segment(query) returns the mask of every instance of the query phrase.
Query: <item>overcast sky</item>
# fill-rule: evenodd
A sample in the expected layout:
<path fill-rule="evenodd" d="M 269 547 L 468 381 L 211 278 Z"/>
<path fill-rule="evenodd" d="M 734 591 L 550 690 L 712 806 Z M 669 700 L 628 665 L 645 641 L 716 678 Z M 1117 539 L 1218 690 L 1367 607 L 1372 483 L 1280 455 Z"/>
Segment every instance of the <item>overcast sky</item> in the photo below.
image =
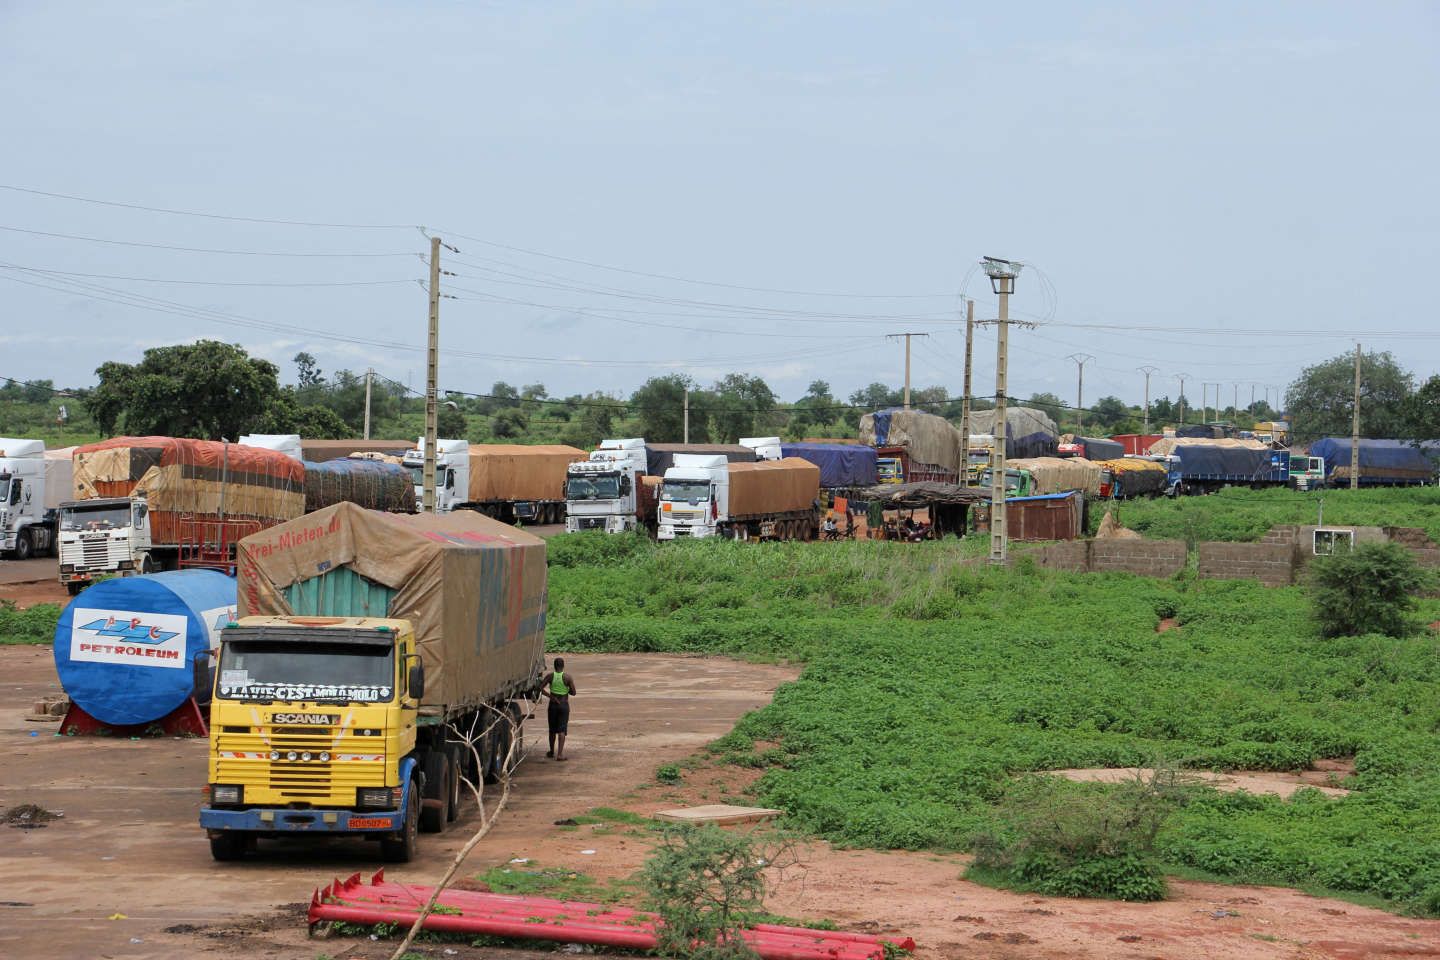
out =
<path fill-rule="evenodd" d="M 1432 3 L 1095 4 L 817 3 L 48 3 L 0 0 L 0 183 L 51 193 L 234 217 L 396 227 L 302 226 L 173 215 L 0 190 L 0 375 L 87 385 L 103 360 L 138 360 L 144 347 L 210 336 L 240 343 L 293 375 L 292 355 L 308 349 L 326 370 L 366 368 L 423 388 L 425 226 L 460 250 L 443 254 L 442 356 L 441 388 L 484 391 L 496 380 L 545 383 L 552 394 L 631 390 L 647 377 L 679 370 L 705 384 L 730 371 L 761 374 L 788 401 L 822 378 L 842 396 L 872 380 L 901 381 L 903 349 L 885 333 L 929 331 L 914 347 L 913 382 L 961 393 L 961 294 L 975 297 L 977 318 L 994 317 L 995 300 L 974 262 L 985 253 L 1026 261 L 1012 310 L 1045 325 L 1012 335 L 1011 394 L 1051 391 L 1074 403 L 1077 352 L 1087 353 L 1085 402 L 1108 393 L 1139 402 L 1144 364 L 1158 368 L 1151 394 L 1174 396 L 1180 371 L 1195 403 L 1201 381 L 1223 382 L 1223 401 L 1289 382 L 1301 367 L 1354 347 L 1391 350 L 1422 379 L 1440 368 L 1440 330 L 1428 280 L 1440 253 L 1440 8 Z M 994 337 L 976 339 L 976 394 L 994 391 Z M 17 229 L 142 244 L 280 255 L 240 255 L 41 236 Z"/>

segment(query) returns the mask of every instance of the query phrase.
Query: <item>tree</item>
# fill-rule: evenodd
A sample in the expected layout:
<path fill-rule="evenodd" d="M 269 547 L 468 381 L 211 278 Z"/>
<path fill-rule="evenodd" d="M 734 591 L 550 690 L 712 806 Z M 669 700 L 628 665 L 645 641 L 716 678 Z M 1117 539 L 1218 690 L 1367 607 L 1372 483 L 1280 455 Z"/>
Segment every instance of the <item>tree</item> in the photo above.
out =
<path fill-rule="evenodd" d="M 1064 402 L 1055 394 L 1048 392 L 1034 393 L 1023 405 L 1040 410 L 1050 417 L 1057 425 L 1061 423 L 1064 410 Z"/>
<path fill-rule="evenodd" d="M 1115 396 L 1107 396 L 1099 399 L 1092 404 L 1089 410 L 1085 412 L 1084 421 L 1092 428 L 1092 432 L 1101 432 L 1111 425 L 1127 419 L 1131 416 L 1131 409 Z"/>
<path fill-rule="evenodd" d="M 1167 396 L 1152 400 L 1150 407 L 1150 419 L 1152 428 L 1157 428 L 1162 424 L 1175 420 L 1178 416 L 1176 406 Z"/>
<path fill-rule="evenodd" d="M 1407 426 L 1402 436 L 1418 441 L 1440 439 L 1440 375 L 1432 375 L 1407 401 L 1405 408 L 1405 418 Z"/>
<path fill-rule="evenodd" d="M 297 388 L 285 387 L 251 427 L 252 432 L 267 434 L 297 434 L 303 437 L 315 439 L 341 439 L 351 434 L 347 426 L 329 407 L 312 404 L 305 404 L 301 399 Z"/>
<path fill-rule="evenodd" d="M 758 435 L 775 427 L 771 417 L 776 405 L 775 395 L 761 378 L 731 372 L 712 386 L 713 400 L 709 415 L 714 435 L 722 442 L 735 442 L 741 437 Z"/>
<path fill-rule="evenodd" d="M 630 396 L 630 406 L 638 417 L 640 434 L 651 442 L 679 442 L 683 439 L 685 392 L 693 389 L 693 381 L 685 375 L 671 374 L 649 379 Z M 707 430 L 695 428 L 706 420 L 692 409 L 691 426 L 691 439 L 702 443 L 708 439 Z"/>
<path fill-rule="evenodd" d="M 297 387 L 303 391 L 310 388 L 321 387 L 324 383 L 324 379 L 315 357 L 309 353 L 303 351 L 298 353 L 292 358 L 297 367 Z"/>
<path fill-rule="evenodd" d="M 1415 594 L 1428 587 L 1432 577 L 1420 568 L 1408 550 L 1395 542 L 1359 544 L 1351 551 L 1313 558 L 1310 565 L 1310 585 L 1313 610 L 1323 637 L 1355 636 L 1370 633 L 1399 638 L 1413 632 L 1418 627 L 1409 614 L 1416 606 Z"/>
<path fill-rule="evenodd" d="M 1291 441 L 1307 442 L 1326 436 L 1351 436 L 1354 384 L 1354 354 L 1347 352 L 1332 359 L 1306 368 L 1286 391 L 1285 404 L 1292 417 Z M 1389 352 L 1362 354 L 1361 363 L 1361 434 L 1370 437 L 1403 437 L 1408 432 L 1407 401 L 1414 389 L 1413 376 L 1401 369 Z"/>
<path fill-rule="evenodd" d="M 205 339 L 194 343 L 146 349 L 139 365 L 109 361 L 96 370 L 100 383 L 84 402 L 104 432 L 111 435 L 120 427 L 132 435 L 155 435 L 233 440 L 250 431 L 280 394 L 277 366 L 269 361 L 251 357 L 241 346 Z"/>
<path fill-rule="evenodd" d="M 593 392 L 586 397 L 570 398 L 576 400 L 576 411 L 561 434 L 565 443 L 582 448 L 593 447 L 605 438 L 613 436 L 614 416 L 618 401 L 599 392 Z M 647 433 L 646 439 L 651 439 Z"/>
<path fill-rule="evenodd" d="M 465 415 L 458 408 L 442 402 L 437 409 L 437 436 L 447 439 L 468 439 L 469 427 Z"/>
<path fill-rule="evenodd" d="M 898 406 L 902 400 L 901 392 L 878 382 L 874 382 L 866 387 L 856 391 L 850 395 L 849 400 L 851 404 L 861 408 L 860 413 L 871 412 L 889 407 Z"/>
<path fill-rule="evenodd" d="M 790 428 L 797 438 L 803 435 L 808 427 L 828 423 L 835 419 L 837 412 L 836 401 L 831 392 L 831 386 L 827 381 L 817 380 L 810 383 L 804 396 L 790 408 Z"/>

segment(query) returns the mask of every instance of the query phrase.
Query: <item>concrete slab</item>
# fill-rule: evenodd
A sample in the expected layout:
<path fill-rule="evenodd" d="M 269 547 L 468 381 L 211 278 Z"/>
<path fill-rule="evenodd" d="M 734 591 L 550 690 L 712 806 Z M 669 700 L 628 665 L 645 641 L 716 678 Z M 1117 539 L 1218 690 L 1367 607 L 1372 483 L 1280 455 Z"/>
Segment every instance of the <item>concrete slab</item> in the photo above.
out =
<path fill-rule="evenodd" d="M 653 815 L 653 819 L 671 822 L 733 824 L 754 823 L 773 819 L 781 815 L 782 811 L 775 809 L 737 806 L 725 804 L 713 804 L 660 811 Z"/>

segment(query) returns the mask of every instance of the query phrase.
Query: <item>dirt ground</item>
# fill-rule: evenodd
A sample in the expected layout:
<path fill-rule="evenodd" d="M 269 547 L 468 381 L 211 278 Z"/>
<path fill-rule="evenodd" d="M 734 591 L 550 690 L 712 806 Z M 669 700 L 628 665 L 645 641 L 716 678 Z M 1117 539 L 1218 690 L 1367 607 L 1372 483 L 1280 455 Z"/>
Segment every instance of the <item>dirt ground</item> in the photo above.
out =
<path fill-rule="evenodd" d="M 39 830 L 0 829 L 0 957 L 271 957 L 301 960 L 387 957 L 393 945 L 354 938 L 307 941 L 302 910 L 312 890 L 332 878 L 378 867 L 375 848 L 359 842 L 312 848 L 270 847 L 244 864 L 214 864 L 194 819 L 205 768 L 202 740 L 105 741 L 64 739 L 22 717 L 31 702 L 58 690 L 47 647 L 0 647 L 0 807 L 32 802 L 66 815 Z M 1440 956 L 1440 922 L 1414 920 L 1283 889 L 1175 882 L 1171 899 L 1158 905 L 1047 899 L 986 889 L 959 879 L 966 857 L 838 850 L 816 842 L 805 849 L 803 869 L 786 871 L 768 905 L 774 912 L 793 917 L 832 919 L 845 928 L 915 936 L 919 958 L 1194 958 L 1388 958 Z M 567 658 L 583 693 L 576 700 L 570 763 L 558 764 L 532 752 L 517 774 L 511 805 L 459 875 L 467 878 L 516 858 L 582 871 L 600 879 L 629 877 L 644 859 L 652 834 L 633 825 L 556 825 L 601 805 L 647 814 L 673 806 L 741 798 L 757 772 L 729 767 L 686 769 L 682 785 L 660 785 L 654 779 L 655 766 L 689 757 L 796 674 L 791 668 L 659 655 L 576 656 Z M 433 882 L 477 822 L 473 814 L 448 834 L 424 837 L 422 861 L 386 872 L 392 879 Z M 434 958 L 532 960 L 555 952 L 426 944 L 418 952 Z"/>
<path fill-rule="evenodd" d="M 0 599 L 14 602 L 19 609 L 26 609 L 39 603 L 50 603 L 65 604 L 70 597 L 57 578 L 57 561 L 53 558 L 35 558 L 26 561 L 0 560 Z"/>

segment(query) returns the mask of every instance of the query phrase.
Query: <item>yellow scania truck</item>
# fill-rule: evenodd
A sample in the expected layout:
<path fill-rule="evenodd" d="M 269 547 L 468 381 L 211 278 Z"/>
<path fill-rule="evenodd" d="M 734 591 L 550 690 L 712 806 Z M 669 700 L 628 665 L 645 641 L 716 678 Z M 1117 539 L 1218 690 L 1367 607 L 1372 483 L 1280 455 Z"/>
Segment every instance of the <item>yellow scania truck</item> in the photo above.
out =
<path fill-rule="evenodd" d="M 209 795 L 199 814 L 215 860 L 238 860 L 262 838 L 349 834 L 380 842 L 384 860 L 404 863 L 415 855 L 419 832 L 438 832 L 461 814 L 461 777 L 496 779 L 524 714 L 517 700 L 534 697 L 543 671 L 546 577 L 544 541 L 475 512 L 412 515 L 380 513 L 341 503 L 242 540 L 237 554 L 240 618 L 222 631 L 210 717 Z M 464 748 L 462 738 L 482 733 L 475 751 Z"/>

